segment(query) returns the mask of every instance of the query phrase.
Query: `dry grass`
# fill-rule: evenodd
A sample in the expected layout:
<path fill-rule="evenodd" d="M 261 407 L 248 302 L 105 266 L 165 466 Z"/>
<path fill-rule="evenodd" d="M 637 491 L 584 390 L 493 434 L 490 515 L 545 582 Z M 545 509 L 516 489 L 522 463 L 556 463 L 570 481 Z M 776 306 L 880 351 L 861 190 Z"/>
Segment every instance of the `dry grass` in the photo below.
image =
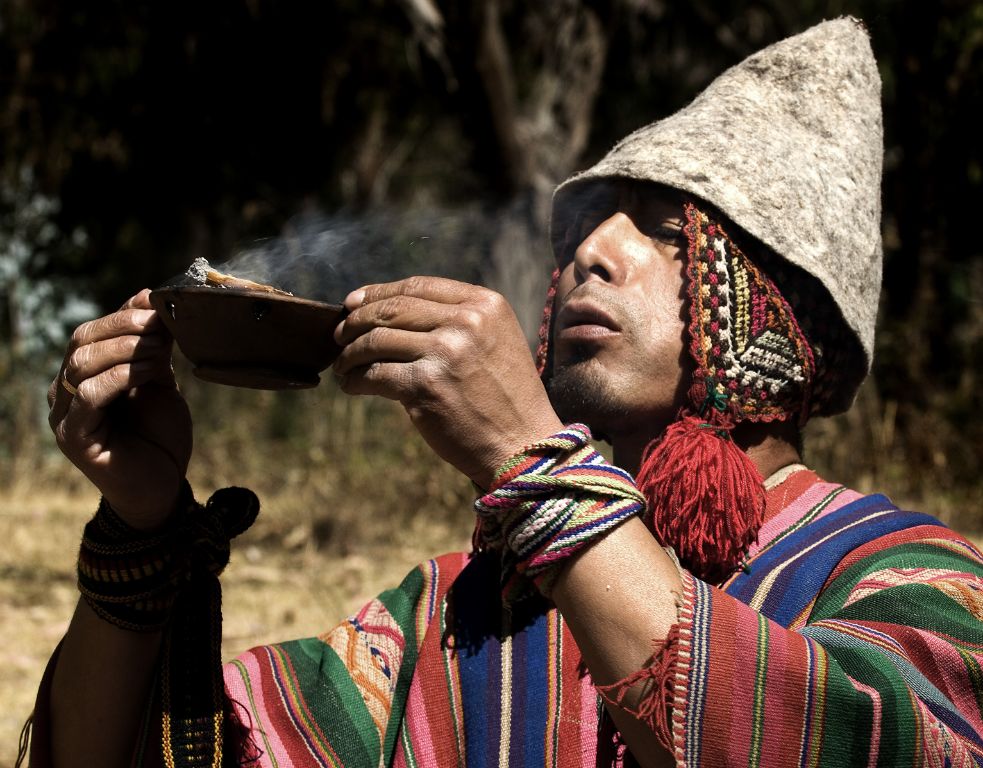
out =
<path fill-rule="evenodd" d="M 983 464 L 983 444 L 980 419 L 948 415 L 940 408 L 922 411 L 913 406 L 879 398 L 874 380 L 869 378 L 861 389 L 854 405 L 849 412 L 833 418 L 812 420 L 805 429 L 805 461 L 823 476 L 865 493 L 885 493 L 900 507 L 934 514 L 952 528 L 971 533 L 983 533 L 983 520 L 979 512 L 983 504 L 983 482 L 978 471 Z"/>
<path fill-rule="evenodd" d="M 73 550 L 77 547 L 82 518 L 69 498 L 53 495 L 0 499 L 0 596 L 0 646 L 3 656 L 0 668 L 0 766 L 12 765 L 16 752 L 17 737 L 25 719 L 32 709 L 34 691 L 40 679 L 47 657 L 65 630 L 77 596 L 72 571 Z"/>

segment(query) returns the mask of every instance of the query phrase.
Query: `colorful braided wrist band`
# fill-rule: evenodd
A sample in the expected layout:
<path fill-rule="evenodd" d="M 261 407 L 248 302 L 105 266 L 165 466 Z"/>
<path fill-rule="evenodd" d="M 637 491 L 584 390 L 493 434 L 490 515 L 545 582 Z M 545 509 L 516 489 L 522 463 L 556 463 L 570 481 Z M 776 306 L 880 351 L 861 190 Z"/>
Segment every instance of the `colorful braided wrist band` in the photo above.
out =
<path fill-rule="evenodd" d="M 554 435 L 531 445 L 508 460 L 497 472 L 490 491 L 475 502 L 478 523 L 475 534 L 475 548 L 501 551 L 503 594 L 508 602 L 529 594 L 529 579 L 545 596 L 549 595 L 561 565 L 570 557 L 626 520 L 643 512 L 646 505 L 630 474 L 609 464 L 590 446 L 591 436 L 589 428 L 581 424 L 572 424 Z"/>
<path fill-rule="evenodd" d="M 78 585 L 85 600 L 102 619 L 128 631 L 164 631 L 158 690 L 164 766 L 202 766 L 200 755 L 210 755 L 209 765 L 240 765 L 239 756 L 222 749 L 226 730 L 238 727 L 225 695 L 221 666 L 221 589 L 218 576 L 229 561 L 231 539 L 245 531 L 257 517 L 260 503 L 254 493 L 244 488 L 227 488 L 216 492 L 204 507 L 196 501 L 186 482 L 174 518 L 163 531 L 148 533 L 131 528 L 103 499 L 94 518 L 85 527 L 78 562 Z"/>

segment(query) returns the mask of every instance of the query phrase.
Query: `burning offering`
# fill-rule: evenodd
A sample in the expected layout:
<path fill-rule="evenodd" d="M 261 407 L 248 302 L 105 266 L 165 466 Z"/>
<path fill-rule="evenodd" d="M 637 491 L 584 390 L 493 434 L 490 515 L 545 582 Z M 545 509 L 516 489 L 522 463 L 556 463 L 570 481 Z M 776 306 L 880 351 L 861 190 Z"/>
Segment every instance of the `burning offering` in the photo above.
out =
<path fill-rule="evenodd" d="M 186 272 L 187 276 L 199 284 L 227 288 L 262 291 L 292 297 L 292 293 L 277 288 L 273 286 L 234 276 L 220 272 L 211 267 L 206 259 L 199 257 L 192 264 Z"/>
<path fill-rule="evenodd" d="M 334 329 L 344 315 L 343 306 L 298 297 L 274 286 L 220 272 L 210 266 L 207 260 L 199 257 L 187 271 L 151 293 L 150 300 L 185 356 L 193 363 L 195 376 L 203 380 L 235 386 L 265 389 L 296 389 L 316 386 L 320 380 L 319 374 L 332 363 L 340 351 L 333 338 Z"/>

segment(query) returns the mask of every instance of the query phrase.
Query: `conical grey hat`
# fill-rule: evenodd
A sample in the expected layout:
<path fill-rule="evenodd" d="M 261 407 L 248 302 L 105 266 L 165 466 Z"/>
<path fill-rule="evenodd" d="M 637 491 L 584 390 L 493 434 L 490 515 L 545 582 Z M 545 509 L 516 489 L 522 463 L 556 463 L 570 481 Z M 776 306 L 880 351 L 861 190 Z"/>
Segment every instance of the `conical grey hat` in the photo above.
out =
<path fill-rule="evenodd" d="M 857 19 L 842 18 L 823 23 L 759 51 L 720 75 L 693 102 L 675 114 L 636 131 L 618 143 L 599 163 L 562 183 L 555 192 L 552 237 L 555 251 L 564 238 L 566 217 L 560 213 L 578 204 L 577 190 L 591 182 L 619 178 L 654 182 L 691 193 L 707 202 L 783 258 L 817 278 L 827 290 L 863 350 L 865 369 L 857 372 L 847 404 L 871 365 L 882 265 L 881 218 L 881 183 L 883 140 L 879 75 L 866 31 Z"/>

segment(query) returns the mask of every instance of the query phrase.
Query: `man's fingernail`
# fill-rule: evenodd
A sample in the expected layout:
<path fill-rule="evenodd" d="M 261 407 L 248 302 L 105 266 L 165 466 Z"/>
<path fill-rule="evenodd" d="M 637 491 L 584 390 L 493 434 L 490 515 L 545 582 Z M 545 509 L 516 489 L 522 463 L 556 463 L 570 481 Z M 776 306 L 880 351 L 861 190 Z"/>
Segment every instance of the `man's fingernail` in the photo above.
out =
<path fill-rule="evenodd" d="M 360 288 L 351 292 L 346 298 L 343 305 L 347 308 L 352 309 L 360 307 L 364 304 L 366 293 L 364 289 Z"/>
<path fill-rule="evenodd" d="M 333 337 L 337 343 L 341 343 L 343 331 L 345 325 L 345 321 L 343 319 L 336 327 L 333 333 Z"/>

